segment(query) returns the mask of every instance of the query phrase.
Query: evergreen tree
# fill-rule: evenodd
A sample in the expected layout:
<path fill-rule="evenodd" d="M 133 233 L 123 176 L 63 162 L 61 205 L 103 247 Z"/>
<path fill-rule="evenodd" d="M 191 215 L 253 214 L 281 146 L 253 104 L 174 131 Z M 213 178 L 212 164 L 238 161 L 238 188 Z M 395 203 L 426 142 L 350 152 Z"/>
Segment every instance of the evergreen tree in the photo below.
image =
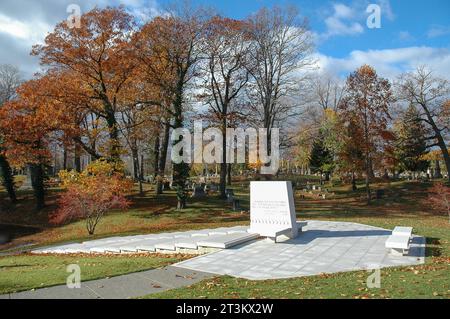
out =
<path fill-rule="evenodd" d="M 401 169 L 407 171 L 416 172 L 425 170 L 429 167 L 430 163 L 422 157 L 427 154 L 427 144 L 426 139 L 427 133 L 425 127 L 420 119 L 420 114 L 414 105 L 410 105 L 402 119 L 398 129 L 398 147 L 397 154 Z"/>
<path fill-rule="evenodd" d="M 333 155 L 331 151 L 327 148 L 325 144 L 325 140 L 321 131 L 313 144 L 310 157 L 310 167 L 314 173 L 326 174 L 325 180 L 329 181 L 329 176 L 332 171 L 334 167 Z"/>

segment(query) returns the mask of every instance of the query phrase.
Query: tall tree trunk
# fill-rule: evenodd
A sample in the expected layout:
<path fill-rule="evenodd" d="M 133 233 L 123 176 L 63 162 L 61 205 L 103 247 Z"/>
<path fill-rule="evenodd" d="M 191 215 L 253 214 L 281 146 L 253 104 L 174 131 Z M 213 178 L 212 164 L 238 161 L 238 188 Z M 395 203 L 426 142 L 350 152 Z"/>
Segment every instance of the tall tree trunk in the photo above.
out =
<path fill-rule="evenodd" d="M 158 175 L 161 177 L 157 179 L 156 190 L 156 194 L 159 195 L 163 193 L 163 187 L 162 178 L 164 177 L 166 166 L 167 156 L 169 144 L 170 136 L 170 122 L 167 118 L 166 123 L 164 123 L 164 129 L 163 136 L 160 153 L 158 167 Z M 181 124 L 182 126 L 182 121 Z"/>
<path fill-rule="evenodd" d="M 440 162 L 439 160 L 435 160 L 436 168 L 435 166 L 434 178 L 440 179 L 441 177 L 442 179 L 442 175 L 440 166 Z"/>
<path fill-rule="evenodd" d="M 154 178 L 156 178 L 158 174 L 159 170 L 160 151 L 160 137 L 158 134 L 155 138 L 154 148 L 153 149 L 153 155 L 154 163 L 153 161 L 154 171 Z"/>
<path fill-rule="evenodd" d="M 357 190 L 356 180 L 355 176 L 355 172 L 353 170 L 352 172 L 352 190 L 355 191 Z"/>
<path fill-rule="evenodd" d="M 75 144 L 74 155 L 74 167 L 76 171 L 77 172 L 81 172 L 81 148 L 78 143 Z"/>
<path fill-rule="evenodd" d="M 143 196 L 144 194 L 143 184 L 144 178 L 144 155 L 141 155 L 140 163 L 139 176 L 139 185 L 140 195 Z"/>
<path fill-rule="evenodd" d="M 227 185 L 230 186 L 232 185 L 232 165 L 233 164 L 229 163 L 227 169 Z"/>
<path fill-rule="evenodd" d="M 227 125 L 226 116 L 223 116 L 222 123 L 222 139 L 223 137 L 222 144 L 222 162 L 220 165 L 221 169 L 220 174 L 220 198 L 225 199 L 226 197 L 226 190 L 227 168 L 227 164 L 226 160 L 227 154 L 226 127 Z M 225 105 L 223 108 L 225 109 Z"/>
<path fill-rule="evenodd" d="M 187 196 L 185 188 L 190 168 L 188 163 L 183 162 L 179 163 L 173 163 L 173 185 L 177 190 L 177 202 L 178 200 L 177 209 L 185 209 L 187 205 L 186 198 L 187 200 Z M 181 76 L 177 86 L 177 94 L 175 100 L 173 104 L 174 110 L 174 124 L 173 128 L 176 129 L 183 128 L 183 103 L 184 81 L 185 75 Z M 177 144 L 183 139 L 179 136 L 177 140 L 173 141 L 173 145 Z M 181 153 L 180 156 L 184 156 Z"/>
<path fill-rule="evenodd" d="M 133 146 L 131 150 L 133 165 L 133 176 L 135 181 L 139 181 L 140 173 L 139 175 L 140 170 L 139 161 L 139 154 L 137 148 L 137 146 Z"/>
<path fill-rule="evenodd" d="M 448 150 L 442 137 L 440 139 L 439 145 L 441 149 L 444 159 L 445 165 L 446 165 L 448 181 L 450 182 L 450 156 Z"/>
<path fill-rule="evenodd" d="M 371 163 L 369 155 L 367 155 L 366 166 L 366 185 L 367 199 L 367 203 L 370 204 L 371 200 L 370 180 L 371 174 L 370 176 L 371 168 Z"/>
<path fill-rule="evenodd" d="M 5 157 L 0 155 L 0 175 L 2 178 L 2 182 L 7 192 L 10 199 L 13 203 L 17 202 L 16 192 L 15 191 L 14 178 L 12 172 L 12 170 L 6 158 Z"/>
<path fill-rule="evenodd" d="M 375 178 L 375 176 L 373 166 L 373 162 L 371 158 L 369 160 L 369 171 L 370 177 L 371 179 Z"/>
<path fill-rule="evenodd" d="M 121 148 L 119 138 L 119 131 L 116 118 L 115 115 L 116 115 L 112 107 L 108 104 L 106 107 L 106 121 L 108 126 L 109 132 L 110 145 L 109 156 L 110 160 L 114 162 L 119 162 L 120 160 L 120 150 Z"/>
<path fill-rule="evenodd" d="M 448 179 L 450 183 L 450 155 L 446 146 L 444 138 L 442 136 L 441 131 L 437 126 L 428 108 L 422 105 L 422 107 L 424 110 L 426 114 L 428 121 L 432 128 L 435 134 L 435 137 L 437 141 L 437 143 L 443 155 L 445 164 L 446 166 L 448 178 Z"/>
<path fill-rule="evenodd" d="M 67 148 L 64 144 L 63 149 L 63 170 L 67 170 L 67 160 L 68 156 L 67 152 Z"/>
<path fill-rule="evenodd" d="M 42 164 L 29 164 L 29 170 L 30 168 L 32 186 L 34 193 L 34 194 L 36 201 L 36 210 L 40 210 L 45 207 L 45 191 L 44 180 L 45 174 L 44 169 Z"/>

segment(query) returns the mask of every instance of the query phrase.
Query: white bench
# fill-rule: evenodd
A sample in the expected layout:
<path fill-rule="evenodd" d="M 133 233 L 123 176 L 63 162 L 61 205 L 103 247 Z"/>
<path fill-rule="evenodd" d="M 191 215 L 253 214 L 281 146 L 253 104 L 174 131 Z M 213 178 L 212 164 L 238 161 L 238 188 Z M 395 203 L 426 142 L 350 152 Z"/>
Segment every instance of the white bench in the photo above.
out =
<path fill-rule="evenodd" d="M 397 228 L 396 226 L 392 232 L 392 235 L 399 236 L 406 236 L 410 238 L 412 237 L 412 233 L 413 229 L 412 227 L 403 227 L 397 226 Z"/>
<path fill-rule="evenodd" d="M 412 238 L 412 231 L 413 231 L 412 227 L 402 227 L 396 226 L 394 229 L 391 236 L 390 235 L 385 244 L 385 248 L 390 249 L 391 255 L 402 256 L 408 253 L 410 246 L 410 242 Z"/>

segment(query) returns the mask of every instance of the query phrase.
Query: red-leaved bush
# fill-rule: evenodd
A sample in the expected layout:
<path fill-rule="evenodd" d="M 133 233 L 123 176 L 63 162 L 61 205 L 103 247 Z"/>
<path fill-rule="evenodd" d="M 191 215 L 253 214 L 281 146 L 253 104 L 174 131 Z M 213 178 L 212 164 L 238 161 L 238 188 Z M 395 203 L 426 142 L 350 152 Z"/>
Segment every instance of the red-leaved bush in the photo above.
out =
<path fill-rule="evenodd" d="M 450 187 L 447 186 L 442 183 L 443 182 L 439 182 L 434 184 L 434 185 L 430 190 L 430 192 L 429 199 L 433 207 L 433 208 L 442 213 L 444 213 L 448 214 L 449 218 L 449 223 L 450 221 Z"/>
<path fill-rule="evenodd" d="M 112 209 L 118 208 L 123 209 L 129 207 L 129 202 L 126 198 L 132 187 L 132 182 L 124 177 L 117 165 L 103 160 L 99 160 L 90 164 L 83 172 L 79 173 L 72 171 L 61 171 L 59 175 L 66 190 L 59 200 L 59 209 L 50 217 L 50 223 L 58 225 L 73 220 L 86 219 L 86 228 L 90 236 L 93 235 L 96 227 L 105 213 Z"/>

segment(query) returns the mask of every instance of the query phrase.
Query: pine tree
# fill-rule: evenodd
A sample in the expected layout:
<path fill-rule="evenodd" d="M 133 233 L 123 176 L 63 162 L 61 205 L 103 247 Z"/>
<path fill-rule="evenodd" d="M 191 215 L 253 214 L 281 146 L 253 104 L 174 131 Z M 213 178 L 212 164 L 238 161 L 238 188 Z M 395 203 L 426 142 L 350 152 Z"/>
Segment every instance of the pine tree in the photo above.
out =
<path fill-rule="evenodd" d="M 426 129 L 420 119 L 420 114 L 414 105 L 410 105 L 407 110 L 402 119 L 398 129 L 398 135 L 399 137 L 397 154 L 401 169 L 406 171 L 417 172 L 426 170 L 430 165 L 429 161 L 423 159 L 423 156 L 427 154 L 427 143 L 426 138 L 427 134 Z"/>
<path fill-rule="evenodd" d="M 326 177 L 325 180 L 329 181 L 329 176 L 332 171 L 334 167 L 333 155 L 331 151 L 325 146 L 325 141 L 322 132 L 320 132 L 313 144 L 310 157 L 310 166 L 313 172 L 315 173 L 319 172 L 321 175 L 325 173 Z"/>

